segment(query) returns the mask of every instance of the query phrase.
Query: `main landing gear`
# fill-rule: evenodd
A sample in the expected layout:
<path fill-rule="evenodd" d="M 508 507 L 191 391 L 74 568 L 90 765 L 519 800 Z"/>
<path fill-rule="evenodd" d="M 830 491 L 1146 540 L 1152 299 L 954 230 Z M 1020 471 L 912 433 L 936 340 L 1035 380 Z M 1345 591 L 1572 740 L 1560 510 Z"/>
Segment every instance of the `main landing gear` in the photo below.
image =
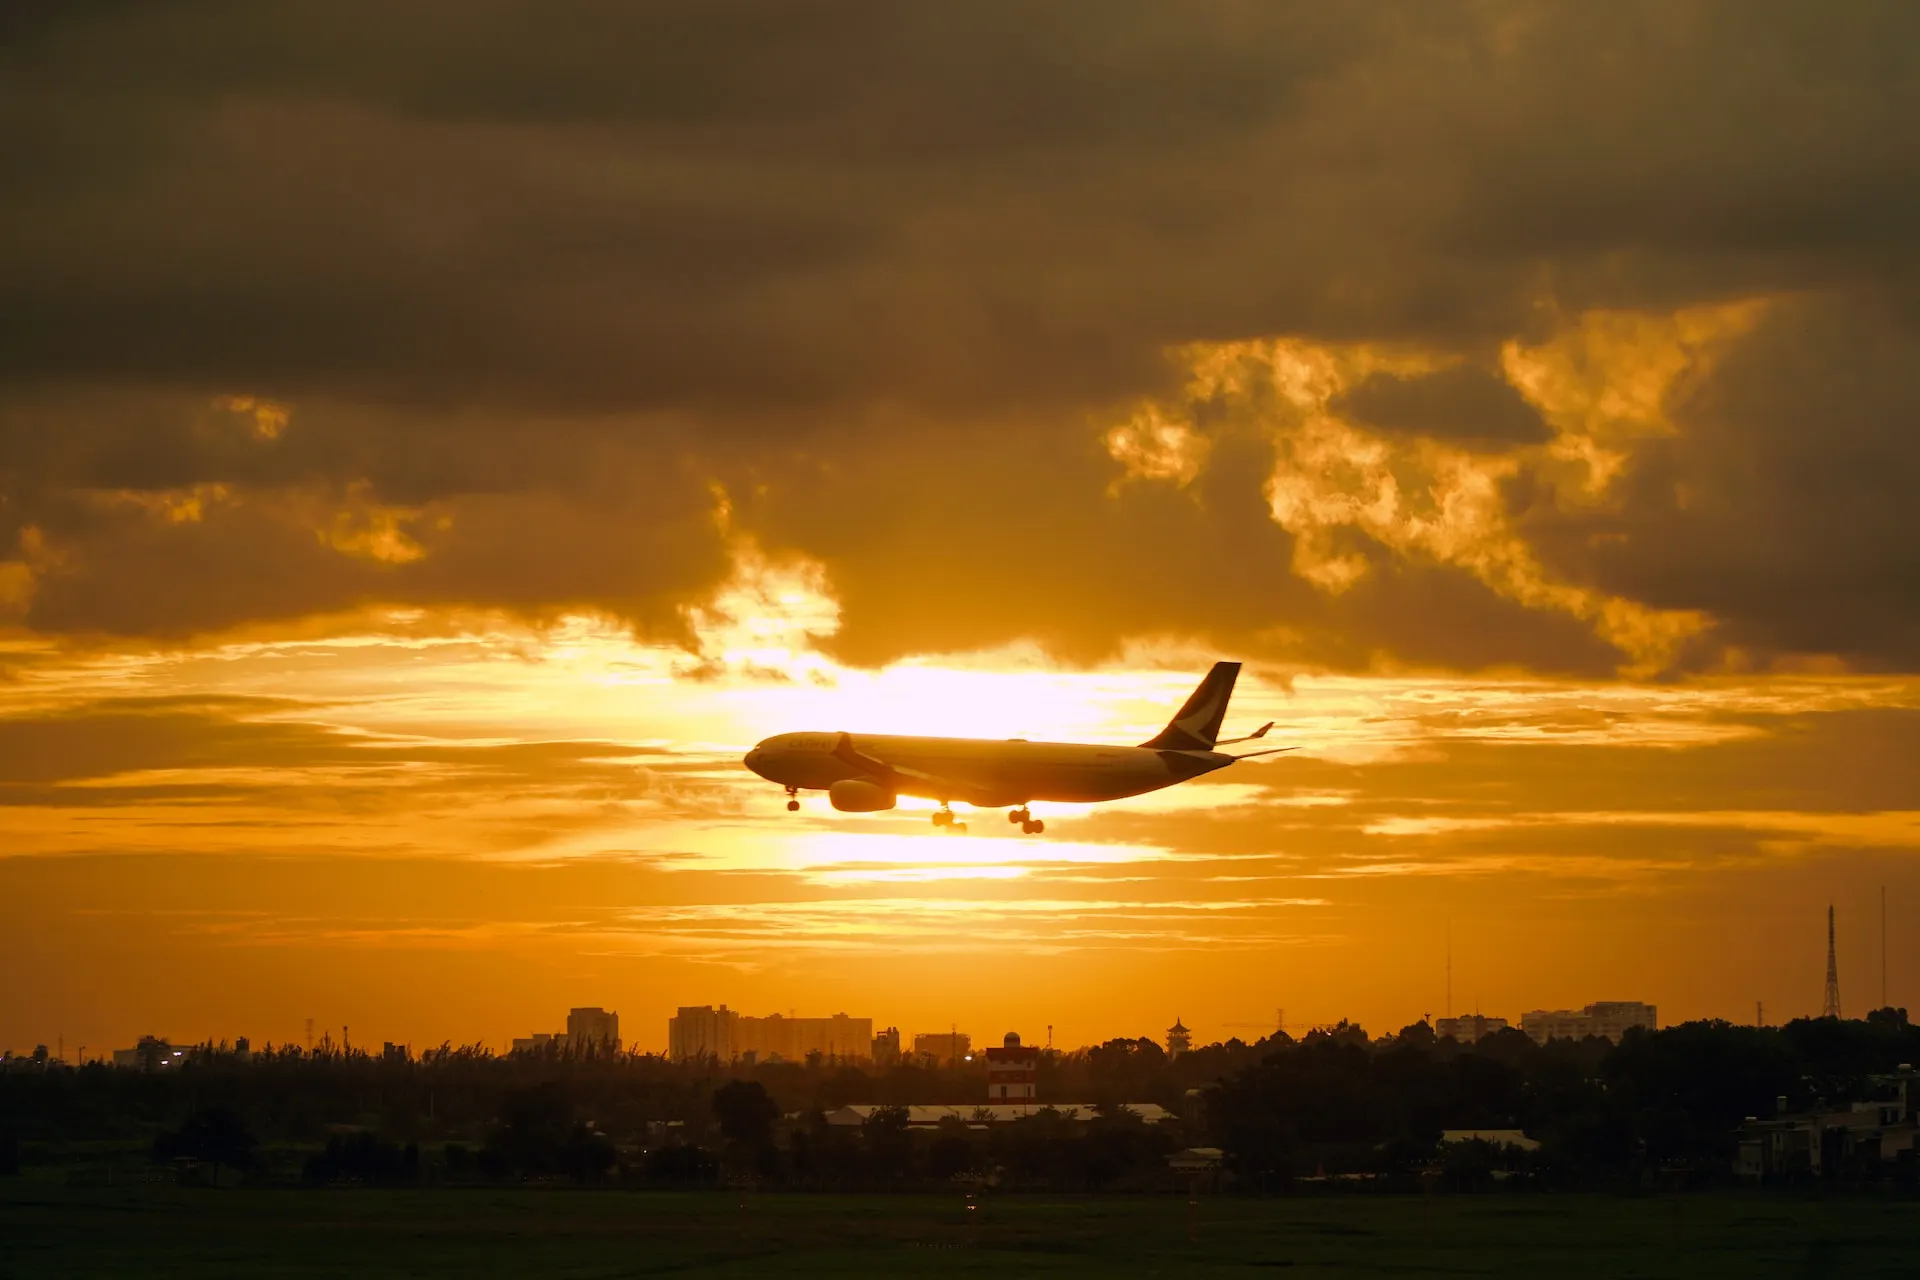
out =
<path fill-rule="evenodd" d="M 800 804 L 797 798 L 798 787 L 790 786 L 785 789 L 789 798 L 787 802 L 786 807 L 789 812 L 797 812 L 800 808 Z"/>
<path fill-rule="evenodd" d="M 1045 829 L 1044 821 L 1033 818 L 1028 808 L 1023 806 L 1008 813 L 1008 822 L 1020 824 L 1025 834 L 1042 834 Z"/>
<path fill-rule="evenodd" d="M 951 810 L 948 802 L 943 801 L 940 808 L 932 816 L 933 826 L 950 829 L 955 832 L 965 833 L 966 827 Z"/>

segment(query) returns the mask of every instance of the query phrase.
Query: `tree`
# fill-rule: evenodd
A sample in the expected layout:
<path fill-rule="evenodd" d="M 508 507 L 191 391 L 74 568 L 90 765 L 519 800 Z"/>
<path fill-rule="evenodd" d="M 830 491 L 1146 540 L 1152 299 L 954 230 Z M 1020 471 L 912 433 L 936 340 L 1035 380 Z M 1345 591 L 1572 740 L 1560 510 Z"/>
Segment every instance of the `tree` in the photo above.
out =
<path fill-rule="evenodd" d="M 913 1150 L 910 1128 L 910 1114 L 907 1107 L 879 1107 L 861 1124 L 870 1168 L 875 1175 L 884 1180 L 904 1179 L 911 1170 Z"/>
<path fill-rule="evenodd" d="M 934 1179 L 947 1180 L 972 1169 L 976 1159 L 975 1145 L 967 1123 L 957 1117 L 949 1116 L 941 1119 L 937 1126 L 936 1135 L 928 1151 L 928 1172 Z"/>
<path fill-rule="evenodd" d="M 155 1141 L 154 1154 L 155 1161 L 166 1162 L 179 1158 L 195 1159 L 211 1165 L 213 1183 L 218 1186 L 220 1169 L 224 1165 L 243 1172 L 255 1168 L 257 1139 L 237 1113 L 226 1107 L 214 1107 L 191 1115 L 180 1130 L 161 1134 Z"/>
<path fill-rule="evenodd" d="M 723 1135 L 731 1141 L 758 1150 L 770 1144 L 772 1125 L 780 1116 L 779 1108 L 761 1084 L 756 1081 L 734 1080 L 713 1093 L 712 1110 Z"/>

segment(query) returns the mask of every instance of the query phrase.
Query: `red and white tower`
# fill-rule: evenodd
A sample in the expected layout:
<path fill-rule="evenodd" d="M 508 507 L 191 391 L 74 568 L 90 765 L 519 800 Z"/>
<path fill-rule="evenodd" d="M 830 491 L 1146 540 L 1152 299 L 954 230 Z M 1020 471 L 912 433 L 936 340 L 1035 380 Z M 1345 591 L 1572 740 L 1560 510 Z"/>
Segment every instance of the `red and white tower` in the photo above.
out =
<path fill-rule="evenodd" d="M 989 1102 L 1032 1102 L 1036 1099 L 1038 1054 L 1036 1049 L 1023 1047 L 1018 1033 L 1010 1032 L 1004 1037 L 1003 1047 L 986 1049 Z"/>

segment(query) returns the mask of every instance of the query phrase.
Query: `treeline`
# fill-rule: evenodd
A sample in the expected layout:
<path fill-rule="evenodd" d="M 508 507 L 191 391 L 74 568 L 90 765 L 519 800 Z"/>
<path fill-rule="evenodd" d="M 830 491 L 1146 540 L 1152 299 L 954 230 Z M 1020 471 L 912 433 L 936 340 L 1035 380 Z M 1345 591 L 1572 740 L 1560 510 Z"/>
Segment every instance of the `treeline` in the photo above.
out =
<path fill-rule="evenodd" d="M 1618 1046 L 1596 1039 L 1535 1044 L 1519 1031 L 1503 1031 L 1470 1047 L 1435 1040 L 1424 1022 L 1376 1044 L 1328 1036 L 1264 1058 L 1204 1095 L 1210 1130 L 1244 1180 L 1274 1187 L 1302 1177 L 1370 1174 L 1391 1176 L 1438 1169 L 1471 1182 L 1498 1167 L 1548 1185 L 1593 1185 L 1659 1176 L 1676 1183 L 1717 1181 L 1729 1176 L 1739 1129 L 1748 1120 L 1864 1101 L 1881 1086 L 1874 1079 L 1920 1060 L 1920 1034 L 1902 1009 L 1885 1009 L 1859 1021 L 1807 1018 L 1776 1029 L 1697 1021 L 1652 1033 L 1630 1032 Z M 1444 1130 L 1519 1130 L 1541 1145 L 1532 1153 L 1490 1152 L 1484 1145 L 1444 1151 L 1437 1144 Z"/>
<path fill-rule="evenodd" d="M 975 1067 L 814 1061 L 743 1066 L 564 1051 L 499 1056 L 475 1047 L 383 1054 L 285 1048 L 243 1057 L 203 1045 L 180 1065 L 152 1073 L 97 1066 L 0 1073 L 0 1164 L 85 1164 L 130 1154 L 283 1180 L 410 1183 L 523 1179 L 686 1187 L 745 1181 L 768 1187 L 903 1186 L 968 1179 L 999 1186 L 1065 1189 L 1170 1185 L 1169 1154 L 1191 1147 L 1221 1148 L 1224 1177 L 1238 1187 L 1280 1189 L 1307 1179 L 1373 1178 L 1392 1186 L 1439 1178 L 1463 1187 L 1508 1174 L 1542 1185 L 1600 1185 L 1662 1174 L 1703 1181 L 1726 1177 L 1743 1119 L 1865 1098 L 1875 1076 L 1920 1060 L 1920 1033 L 1901 1010 L 1880 1010 L 1864 1021 L 1802 1020 L 1777 1029 L 1703 1022 L 1607 1041 L 1535 1043 L 1509 1030 L 1470 1046 L 1437 1039 L 1424 1021 L 1377 1040 L 1348 1024 L 1306 1035 L 1213 1045 L 1171 1058 L 1151 1039 L 1120 1039 L 1072 1053 L 1043 1053 L 1038 1086 L 1041 1103 L 1091 1104 L 1092 1117 L 1046 1113 L 1006 1123 L 952 1118 L 933 1128 L 909 1128 L 908 1104 L 980 1105 L 985 1077 Z M 1478 1143 L 1441 1147 L 1443 1129 L 1521 1130 L 1541 1145 L 1527 1154 Z M 860 1124 L 830 1125 L 825 1117 L 849 1102 L 880 1106 Z M 1170 1124 L 1145 1125 L 1125 1104 L 1157 1103 L 1177 1116 Z"/>

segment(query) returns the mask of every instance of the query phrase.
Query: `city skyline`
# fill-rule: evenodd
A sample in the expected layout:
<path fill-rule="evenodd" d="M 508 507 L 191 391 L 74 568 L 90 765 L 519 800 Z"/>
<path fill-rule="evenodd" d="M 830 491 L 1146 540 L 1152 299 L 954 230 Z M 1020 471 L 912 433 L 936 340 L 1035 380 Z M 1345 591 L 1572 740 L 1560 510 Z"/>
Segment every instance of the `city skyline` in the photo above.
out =
<path fill-rule="evenodd" d="M 816 1050 L 824 1057 L 882 1061 L 889 1057 L 878 1050 L 883 1038 L 893 1040 L 892 1054 L 940 1060 L 967 1058 L 999 1043 L 999 1032 L 984 1036 L 959 1023 L 927 1030 L 883 1024 L 884 1019 L 840 1013 L 818 1017 L 778 1011 L 757 1015 L 717 1005 L 676 1007 L 657 1046 L 643 1033 L 623 1037 L 618 1013 L 595 1005 L 568 1010 L 566 1030 L 493 1040 L 483 1036 L 455 1043 L 498 1049 L 502 1052 L 543 1051 L 549 1044 L 578 1051 L 586 1044 L 674 1059 L 707 1056 L 723 1061 L 800 1061 Z M 1696 1019 L 1660 1019 L 1654 1002 L 1610 1000 L 1567 1009 L 1531 1008 L 1511 1017 L 1479 1011 L 1451 1016 L 1426 1014 L 1407 1023 L 1373 1026 L 1345 1017 L 1303 1023 L 1289 1018 L 1284 1026 L 1233 1021 L 1218 1024 L 1208 1036 L 1204 1026 L 1187 1027 L 1184 1015 L 1159 1032 L 1118 1032 L 1078 1041 L 1049 1044 L 1057 1026 L 1048 1023 L 1044 1041 L 1015 1026 L 1006 1031 L 1031 1050 L 1052 1049 L 1064 1052 L 1093 1047 L 1116 1038 L 1149 1038 L 1173 1051 L 1171 1036 L 1177 1031 L 1197 1046 L 1230 1042 L 1255 1043 L 1280 1029 L 1296 1040 L 1312 1032 L 1331 1031 L 1344 1021 L 1363 1027 L 1374 1040 L 1389 1038 L 1413 1022 L 1428 1021 L 1439 1037 L 1453 1036 L 1465 1044 L 1502 1029 L 1524 1031 L 1538 1043 L 1548 1038 L 1597 1034 L 1617 1042 L 1624 1027 L 1637 1025 L 1652 1030 Z M 182 1037 L 146 1031 L 137 1038 L 182 1048 L 205 1044 L 293 1044 L 229 1029 L 222 1034 Z M 329 1027 L 307 1022 L 303 1047 L 350 1045 L 350 1024 Z M 748 1030 L 716 1031 L 704 1025 L 681 1040 L 678 1024 L 692 1014 L 711 1024 L 716 1015 Z M 37 1048 L 60 1044 L 50 1057 L 78 1062 L 87 1042 L 76 1042 L 72 1060 L 65 1055 L 66 1035 L 35 1043 Z M 85 1060 L 103 1060 L 132 1052 L 100 1040 Z M 407 1046 L 417 1052 L 443 1042 L 419 1044 L 376 1036 L 360 1042 Z M 1790 1013 L 1764 1026 L 1827 1014 Z M 804 1047 L 809 1036 L 821 1039 L 814 1051 Z M 27 1055 L 1 1043 L 0 1052 Z M 1744 1020 L 1725 1016 L 1716 1020 L 1739 1024 Z"/>
<path fill-rule="evenodd" d="M 1324 1010 L 1309 1004 L 1286 1005 L 1277 1001 L 1265 1007 L 1285 1019 L 1284 1029 L 1296 1036 L 1316 1027 L 1329 1027 L 1344 1018 L 1365 1027 L 1372 1036 L 1388 1035 L 1409 1023 L 1428 1019 L 1438 1028 L 1444 1021 L 1464 1025 L 1480 1015 L 1519 1028 L 1524 1017 L 1567 1009 L 1567 1002 L 1537 1002 L 1524 1009 L 1509 1001 L 1504 1015 L 1478 993 L 1486 989 L 1503 990 L 1500 983 L 1479 981 L 1472 965 L 1473 946 L 1458 947 L 1450 923 L 1443 929 L 1444 983 L 1441 999 L 1418 1001 L 1420 1011 L 1396 1020 L 1395 1013 L 1384 1019 L 1370 1019 L 1353 1011 Z M 296 1043 L 302 1036 L 284 1033 L 274 1034 L 234 1027 L 235 1020 L 215 1015 L 211 1023 L 195 1023 L 189 1035 L 172 1035 L 154 1026 L 155 1019 L 134 1015 L 131 1022 L 114 1023 L 88 1016 L 69 1019 L 51 1032 L 27 1030 L 9 1040 L 0 1035 L 0 1051 L 20 1052 L 19 1044 L 90 1043 L 97 1048 L 110 1042 L 134 1043 L 137 1038 L 157 1034 L 181 1044 L 216 1042 L 238 1034 L 262 1043 Z M 1044 1026 L 1047 1036 L 1059 1029 L 1062 1044 L 1092 1045 L 1117 1037 L 1160 1036 L 1153 1013 L 1133 1019 L 1143 1024 L 1137 1029 L 1124 1019 L 1109 1023 L 1075 1020 L 1069 1012 L 1045 1007 L 1025 1023 L 1004 1019 L 1024 1036 L 1034 1027 Z M 1766 1025 L 1779 1025 L 1794 1018 L 1822 1016 L 1819 1000 L 1798 1002 L 1776 998 L 1755 1000 L 1723 1010 L 1693 1008 L 1663 1020 L 1661 1026 L 1706 1018 L 1738 1023 L 1751 1022 L 1746 1010 L 1766 1018 Z M 947 1020 L 931 1019 L 924 1030 L 897 1016 L 859 1018 L 872 1031 L 888 1023 L 909 1047 L 917 1035 L 945 1035 L 950 1026 L 987 1025 L 999 1004 L 983 1004 L 975 993 L 966 994 L 955 1000 Z M 1203 999 L 1185 1001 L 1181 1006 L 1212 1010 L 1208 1016 L 1181 1015 L 1198 1033 L 1217 1027 L 1213 1040 L 1257 1040 L 1275 1028 L 1275 1015 L 1269 1014 L 1264 1023 L 1252 1010 L 1236 1007 L 1216 1008 Z M 546 1035 L 519 1030 L 455 1034 L 442 1023 L 437 1034 L 410 1036 L 373 1027 L 367 1043 L 387 1040 L 424 1047 L 445 1042 L 473 1044 L 530 1045 L 537 1039 L 570 1039 L 566 1030 Z M 1873 890 L 1873 921 L 1882 932 L 1853 941 L 1861 964 L 1870 961 L 1884 971 L 1894 967 L 1888 955 L 1896 936 L 1886 932 L 1884 885 Z M 675 1003 L 656 1019 L 643 1012 L 625 1024 L 632 1033 L 623 1042 L 642 1052 L 672 1054 L 671 1035 L 663 1030 L 656 1045 L 650 1027 L 668 1027 L 675 1012 L 686 1013 L 690 1007 Z M 261 1019 L 258 1024 L 273 1027 L 299 1026 L 310 1039 L 316 1026 L 323 1037 L 342 1032 L 358 1021 L 364 1028 L 372 1025 L 363 1017 L 333 1021 L 280 1014 Z M 1829 919 L 1838 915 L 1831 906 L 1820 910 L 1820 943 L 1840 954 L 1849 954 L 1848 933 L 1835 927 L 1829 937 Z M 735 1015 L 751 1019 L 792 1017 L 800 1002 L 796 999 L 779 1002 L 785 1006 L 754 1015 L 746 1006 L 733 1011 Z M 626 1003 L 644 1011 L 659 1006 L 658 998 L 629 998 Z M 574 1006 L 567 1022 L 582 1013 L 600 1014 L 602 1008 Z M 1905 1008 L 1897 986 L 1888 988 L 1890 1005 Z M 1446 996 L 1455 993 L 1455 976 L 1462 977 L 1455 1006 L 1449 1013 Z M 138 1033 L 102 1031 L 111 1025 L 138 1026 Z M 1648 1007 L 1666 1008 L 1668 1002 L 1657 998 L 1646 1002 Z M 482 1020 L 496 1026 L 503 1020 L 496 1014 Z M 722 999 L 712 1004 L 724 1011 L 730 1003 Z M 1469 959 L 1466 967 L 1455 967 L 1462 954 Z M 66 1030 L 66 1022 L 77 1028 L 72 1035 Z M 615 1032 L 618 1036 L 618 1015 L 613 1013 Z M 1594 1002 L 1574 1001 L 1573 1008 Z M 543 1015 L 533 1015 L 534 1026 Z M 1207 1040 L 1196 1034 L 1198 1043 Z"/>

